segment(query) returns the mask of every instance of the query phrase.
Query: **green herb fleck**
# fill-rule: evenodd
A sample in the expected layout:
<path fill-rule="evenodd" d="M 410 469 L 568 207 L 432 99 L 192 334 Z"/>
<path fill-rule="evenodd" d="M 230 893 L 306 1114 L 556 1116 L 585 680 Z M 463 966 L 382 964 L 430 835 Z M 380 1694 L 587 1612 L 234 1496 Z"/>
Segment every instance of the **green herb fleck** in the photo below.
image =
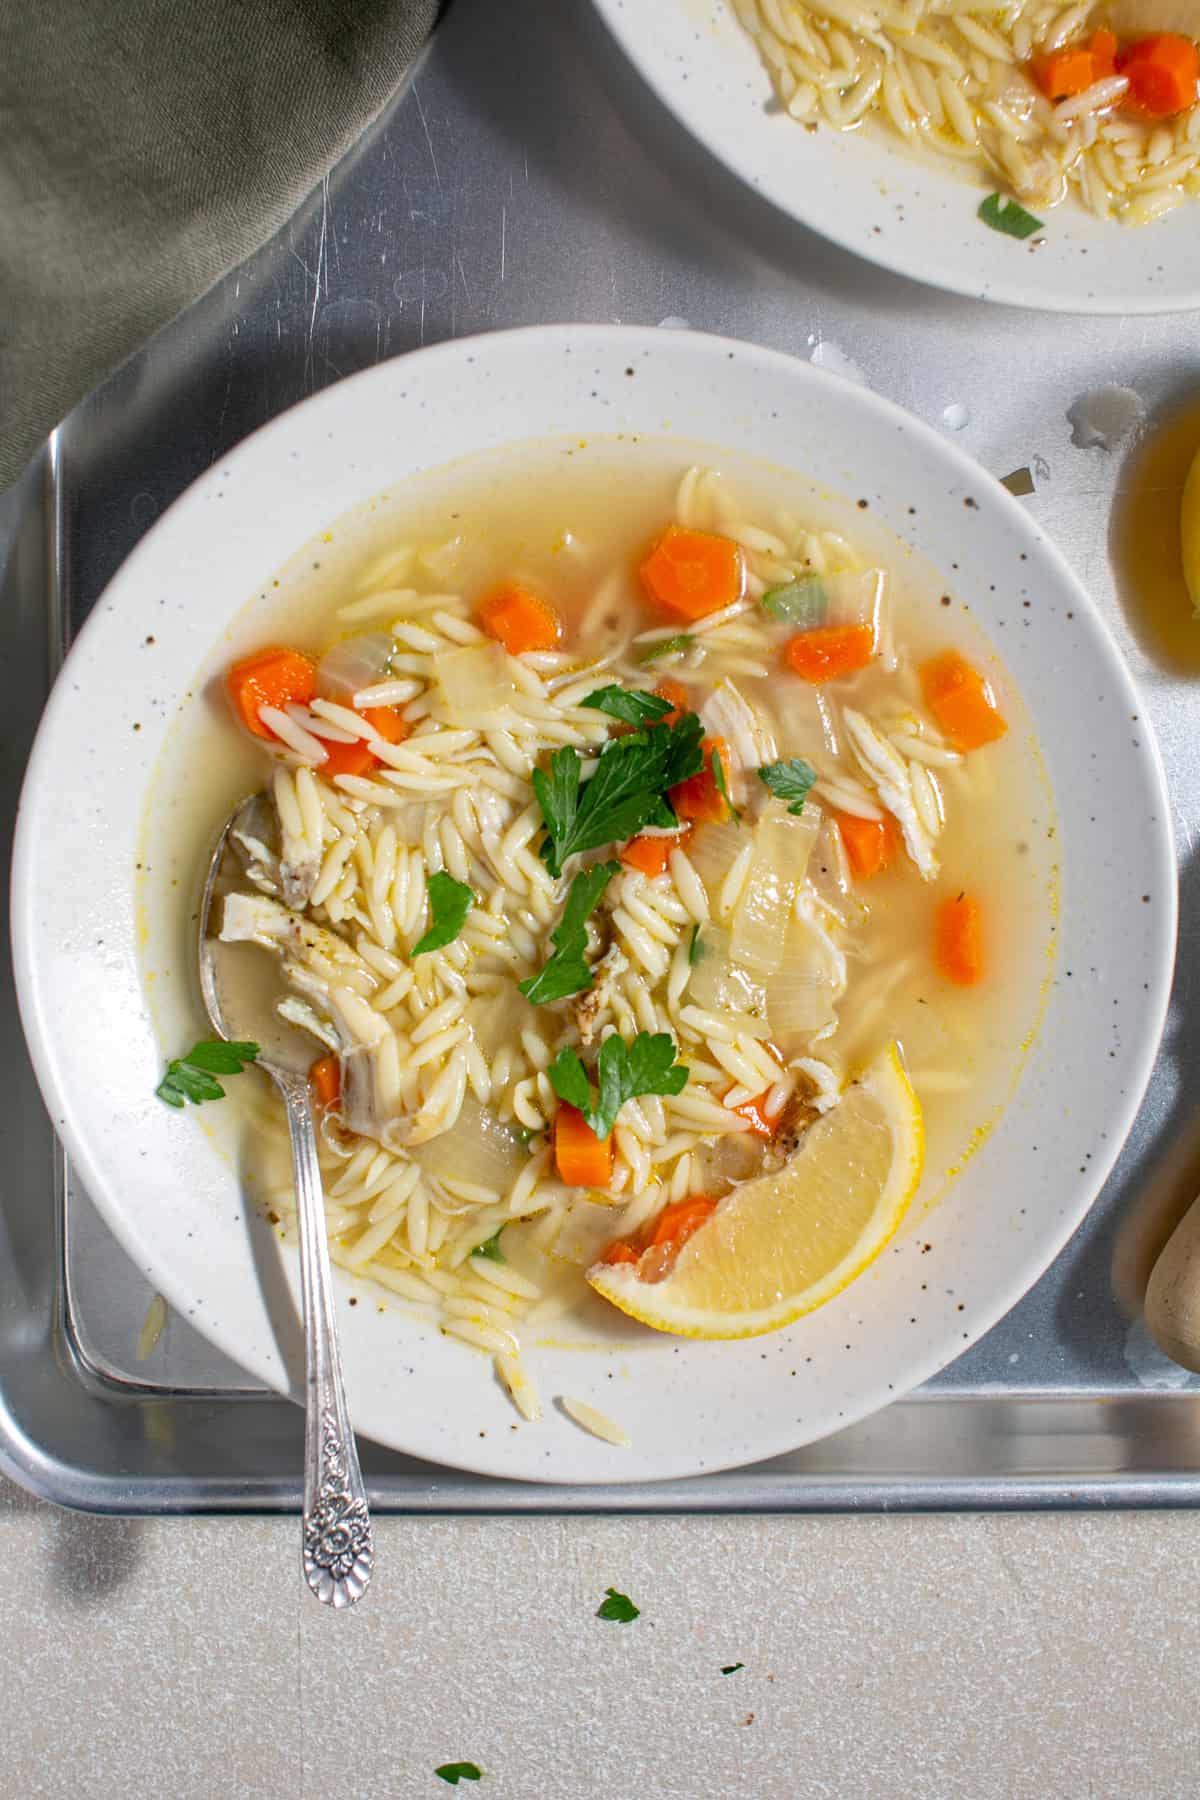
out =
<path fill-rule="evenodd" d="M 608 685 L 593 692 L 580 703 L 584 707 L 601 711 L 621 721 L 638 726 L 657 722 L 674 710 L 673 703 L 656 694 L 626 689 L 615 685 Z"/>
<path fill-rule="evenodd" d="M 791 758 L 760 767 L 756 773 L 774 796 L 789 801 L 788 812 L 798 816 L 803 810 L 806 797 L 817 778 L 816 772 L 803 758 Z"/>
<path fill-rule="evenodd" d="M 471 1255 L 502 1263 L 506 1260 L 503 1254 L 500 1241 L 504 1225 L 498 1228 L 494 1234 L 475 1248 Z"/>
<path fill-rule="evenodd" d="M 596 1616 L 601 1619 L 623 1623 L 631 1623 L 640 1616 L 640 1609 L 624 1594 L 610 1586 L 605 1590 L 606 1596 L 597 1610 Z"/>
<path fill-rule="evenodd" d="M 737 1662 L 730 1665 L 722 1666 L 720 1671 L 722 1675 L 729 1675 L 746 1667 L 743 1662 Z"/>
<path fill-rule="evenodd" d="M 1023 466 L 1000 478 L 1001 484 L 1012 494 L 1017 497 L 1025 497 L 1036 491 L 1032 473 L 1028 466 Z"/>
<path fill-rule="evenodd" d="M 582 760 L 576 748 L 564 747 L 552 756 L 549 772 L 535 769 L 531 781 L 549 834 L 540 851 L 551 874 L 557 876 L 568 857 L 636 836 L 648 824 L 671 831 L 679 823 L 665 797 L 667 790 L 703 769 L 702 724 L 697 714 L 687 713 L 672 725 L 659 724 L 609 741 L 601 752 L 594 772 L 586 784 L 581 781 Z"/>
<path fill-rule="evenodd" d="M 538 1134 L 533 1128 L 522 1128 L 518 1133 L 519 1142 L 522 1148 L 528 1148 Z"/>
<path fill-rule="evenodd" d="M 740 810 L 733 804 L 728 788 L 723 760 L 718 749 L 713 748 L 710 758 L 710 766 L 715 784 L 735 823 L 740 825 L 742 816 Z"/>
<path fill-rule="evenodd" d="M 655 641 L 645 646 L 638 655 L 638 661 L 644 665 L 662 658 L 682 654 L 691 649 L 696 641 L 694 634 L 682 633 L 665 639 Z"/>
<path fill-rule="evenodd" d="M 697 923 L 692 925 L 688 949 L 688 960 L 689 966 L 694 965 L 701 953 L 701 949 L 699 941 L 700 925 Z"/>
<path fill-rule="evenodd" d="M 1026 210 L 1014 200 L 1004 198 L 998 193 L 992 193 L 978 207 L 978 217 L 992 229 L 1021 240 L 1044 228 L 1044 222 Z"/>
<path fill-rule="evenodd" d="M 440 871 L 427 878 L 427 890 L 430 920 L 429 928 L 409 953 L 410 959 L 442 948 L 456 939 L 476 898 L 471 887 Z"/>
<path fill-rule="evenodd" d="M 158 1098 L 174 1108 L 182 1108 L 187 1101 L 197 1104 L 224 1097 L 225 1090 L 215 1076 L 239 1074 L 244 1066 L 255 1061 L 259 1054 L 259 1046 L 253 1042 L 210 1039 L 197 1042 L 186 1056 L 169 1062 L 163 1078 L 155 1091 Z"/>
<path fill-rule="evenodd" d="M 828 591 L 819 575 L 809 573 L 791 582 L 767 591 L 762 598 L 762 605 L 775 619 L 805 629 L 811 629 L 822 624 L 827 616 L 829 601 Z"/>
<path fill-rule="evenodd" d="M 533 1005 L 547 1004 L 586 989 L 592 985 L 593 973 L 583 956 L 587 946 L 586 921 L 602 896 L 609 882 L 620 870 L 619 862 L 609 861 L 577 874 L 572 881 L 560 922 L 551 935 L 554 951 L 539 973 L 518 984 L 519 990 Z"/>
<path fill-rule="evenodd" d="M 482 1777 L 482 1772 L 476 1764 L 466 1761 L 441 1765 L 434 1770 L 435 1775 L 452 1786 L 457 1786 L 460 1780 L 479 1781 Z"/>
<path fill-rule="evenodd" d="M 551 1083 L 558 1096 L 581 1111 L 595 1135 L 606 1140 L 624 1103 L 643 1095 L 675 1095 L 687 1085 L 688 1067 L 675 1062 L 676 1046 L 671 1034 L 639 1032 L 629 1045 L 615 1032 L 602 1044 L 597 1061 L 599 1092 L 595 1106 L 587 1073 L 575 1049 L 563 1048 L 548 1071 Z"/>

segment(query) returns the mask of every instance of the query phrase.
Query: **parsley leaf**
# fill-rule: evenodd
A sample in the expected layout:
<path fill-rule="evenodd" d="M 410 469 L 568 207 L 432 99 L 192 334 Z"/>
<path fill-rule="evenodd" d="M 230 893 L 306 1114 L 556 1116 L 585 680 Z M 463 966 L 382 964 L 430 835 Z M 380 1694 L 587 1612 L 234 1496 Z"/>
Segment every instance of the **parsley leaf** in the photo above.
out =
<path fill-rule="evenodd" d="M 259 1046 L 253 1042 L 210 1039 L 197 1042 L 185 1057 L 169 1061 L 164 1077 L 155 1091 L 158 1098 L 174 1108 L 182 1108 L 188 1100 L 196 1104 L 224 1097 L 225 1090 L 215 1076 L 237 1074 L 248 1064 L 256 1060 L 259 1054 Z"/>
<path fill-rule="evenodd" d="M 639 726 L 656 722 L 674 710 L 673 703 L 656 694 L 626 689 L 616 685 L 609 685 L 596 690 L 579 703 L 584 707 L 598 710 L 624 722 Z"/>
<path fill-rule="evenodd" d="M 1006 200 L 998 193 L 992 193 L 979 206 L 977 216 L 992 229 L 1022 240 L 1044 228 L 1044 222 L 1029 212 L 1014 200 Z"/>
<path fill-rule="evenodd" d="M 573 879 L 559 925 L 550 935 L 555 951 L 537 974 L 518 984 L 519 990 L 533 1005 L 546 1004 L 591 987 L 593 979 L 592 972 L 584 957 L 587 941 L 585 922 L 621 865 L 611 860 L 578 874 Z"/>
<path fill-rule="evenodd" d="M 601 1619 L 624 1623 L 632 1622 L 640 1616 L 640 1609 L 624 1594 L 610 1586 L 605 1590 L 606 1597 L 597 1610 L 596 1616 Z"/>
<path fill-rule="evenodd" d="M 697 923 L 692 925 L 688 949 L 688 960 L 689 966 L 694 965 L 700 953 L 699 935 L 701 926 Z"/>
<path fill-rule="evenodd" d="M 737 1662 L 730 1665 L 722 1666 L 719 1672 L 723 1675 L 728 1675 L 743 1669 L 746 1665 L 742 1662 Z"/>
<path fill-rule="evenodd" d="M 694 634 L 682 633 L 665 639 L 654 641 L 644 647 L 638 656 L 638 661 L 644 665 L 668 656 L 681 654 L 692 648 L 696 641 Z"/>
<path fill-rule="evenodd" d="M 816 771 L 802 758 L 792 758 L 759 767 L 757 774 L 773 795 L 789 802 L 788 812 L 798 816 L 802 811 L 809 791 L 817 779 Z"/>
<path fill-rule="evenodd" d="M 697 714 L 688 712 L 672 725 L 656 725 L 609 741 L 603 748 L 591 778 L 582 785 L 580 753 L 568 745 L 555 753 L 548 773 L 535 769 L 531 781 L 549 833 L 541 852 L 551 874 L 558 876 L 567 857 L 636 836 L 647 824 L 670 830 L 679 824 L 665 796 L 667 790 L 703 769 L 702 724 Z"/>
<path fill-rule="evenodd" d="M 740 825 L 742 816 L 740 811 L 733 803 L 729 792 L 723 760 L 718 749 L 714 748 L 710 756 L 710 767 L 717 790 L 723 799 L 735 823 Z"/>
<path fill-rule="evenodd" d="M 441 1765 L 434 1770 L 435 1775 L 452 1786 L 457 1786 L 460 1780 L 479 1781 L 482 1777 L 482 1772 L 476 1764 L 466 1761 Z"/>
<path fill-rule="evenodd" d="M 493 1235 L 475 1247 L 471 1254 L 496 1262 L 502 1262 L 506 1260 L 501 1249 L 500 1238 L 504 1228 L 502 1224 Z"/>
<path fill-rule="evenodd" d="M 438 872 L 426 878 L 430 920 L 429 928 L 409 953 L 410 959 L 442 948 L 457 938 L 476 897 L 471 887 L 442 872 Z"/>
<path fill-rule="evenodd" d="M 643 1095 L 671 1095 L 679 1093 L 687 1083 L 688 1067 L 675 1062 L 676 1046 L 671 1034 L 639 1032 L 629 1045 L 615 1032 L 602 1043 L 597 1062 L 599 1093 L 594 1107 L 589 1079 L 576 1050 L 563 1048 L 549 1070 L 549 1079 L 558 1096 L 581 1111 L 597 1138 L 607 1139 L 624 1102 Z"/>

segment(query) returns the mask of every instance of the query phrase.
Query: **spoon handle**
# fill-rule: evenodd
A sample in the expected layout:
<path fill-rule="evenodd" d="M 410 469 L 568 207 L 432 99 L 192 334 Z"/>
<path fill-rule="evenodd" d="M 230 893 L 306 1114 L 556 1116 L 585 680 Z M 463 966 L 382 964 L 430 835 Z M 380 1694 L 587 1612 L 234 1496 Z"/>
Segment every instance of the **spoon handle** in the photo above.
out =
<path fill-rule="evenodd" d="M 365 1592 L 373 1569 L 372 1531 L 354 1436 L 348 1414 L 334 1311 L 323 1194 L 315 1130 L 307 1080 L 280 1074 L 276 1078 L 285 1102 L 293 1157 L 298 1210 L 306 1359 L 306 1431 L 302 1556 L 305 1579 L 318 1599 L 337 1608 L 349 1606 Z"/>

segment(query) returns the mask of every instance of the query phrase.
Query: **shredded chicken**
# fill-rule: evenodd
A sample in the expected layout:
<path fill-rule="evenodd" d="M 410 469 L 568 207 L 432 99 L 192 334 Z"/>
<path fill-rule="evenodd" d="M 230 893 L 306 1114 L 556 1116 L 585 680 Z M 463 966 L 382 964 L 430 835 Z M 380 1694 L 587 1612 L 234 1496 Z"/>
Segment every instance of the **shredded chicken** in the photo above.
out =
<path fill-rule="evenodd" d="M 593 986 L 574 1002 L 575 1016 L 582 1046 L 589 1047 L 595 1035 L 599 1016 L 607 1007 L 614 982 L 629 968 L 629 959 L 617 943 L 613 943 L 593 967 Z"/>

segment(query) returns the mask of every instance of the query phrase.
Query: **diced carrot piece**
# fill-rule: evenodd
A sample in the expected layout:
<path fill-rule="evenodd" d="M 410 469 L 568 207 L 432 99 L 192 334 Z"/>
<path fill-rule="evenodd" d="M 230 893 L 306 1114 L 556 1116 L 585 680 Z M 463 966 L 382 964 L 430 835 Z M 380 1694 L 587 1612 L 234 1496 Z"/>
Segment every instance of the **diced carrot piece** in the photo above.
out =
<path fill-rule="evenodd" d="M 655 722 L 673 726 L 686 713 L 692 709 L 688 690 L 682 683 L 668 676 L 659 681 L 654 690 L 655 695 L 671 703 L 673 710 Z"/>
<path fill-rule="evenodd" d="M 888 866 L 900 845 L 900 832 L 895 818 L 888 813 L 879 821 L 865 819 L 836 810 L 834 816 L 854 876 L 864 879 L 876 875 Z"/>
<path fill-rule="evenodd" d="M 688 826 L 683 832 L 667 835 L 640 835 L 628 841 L 619 852 L 620 861 L 626 866 L 638 871 L 650 878 L 658 877 L 666 872 L 671 852 L 676 848 L 682 848 L 691 838 L 694 827 Z"/>
<path fill-rule="evenodd" d="M 310 659 L 298 651 L 277 647 L 269 647 L 235 663 L 226 674 L 226 686 L 242 724 L 254 735 L 271 740 L 275 736 L 259 718 L 259 707 L 268 706 L 283 710 L 288 704 L 307 705 L 317 692 L 316 667 Z"/>
<path fill-rule="evenodd" d="M 555 1117 L 554 1143 L 557 1171 L 563 1182 L 572 1187 L 606 1187 L 611 1179 L 613 1164 L 613 1149 L 611 1136 L 603 1140 L 597 1137 L 580 1111 L 564 1102 L 560 1104 Z"/>
<path fill-rule="evenodd" d="M 771 1090 L 768 1088 L 756 1096 L 752 1097 L 729 1109 L 749 1123 L 754 1134 L 765 1139 L 774 1138 L 777 1122 L 768 1117 L 764 1109 Z"/>
<path fill-rule="evenodd" d="M 709 1197 L 696 1195 L 667 1206 L 656 1222 L 649 1240 L 649 1247 L 669 1246 L 677 1252 L 716 1210 L 717 1201 Z"/>
<path fill-rule="evenodd" d="M 341 1090 L 341 1066 L 337 1056 L 329 1054 L 314 1062 L 309 1071 L 309 1077 L 316 1103 L 323 1108 L 337 1104 Z"/>
<path fill-rule="evenodd" d="M 318 772 L 327 779 L 340 775 L 363 776 L 378 764 L 379 759 L 365 739 L 349 743 L 324 740 L 327 755 Z M 377 737 L 394 744 L 402 742 L 411 734 L 412 727 L 396 707 L 374 707 L 360 710 L 359 716 L 369 724 Z"/>
<path fill-rule="evenodd" d="M 645 594 L 662 611 L 679 620 L 695 621 L 739 600 L 744 585 L 744 563 L 740 547 L 730 538 L 671 525 L 661 534 L 640 566 L 639 574 Z"/>
<path fill-rule="evenodd" d="M 974 986 L 983 980 L 985 971 L 981 904 L 972 896 L 963 893 L 942 901 L 937 911 L 935 922 L 934 956 L 938 970 L 947 979 L 958 986 Z"/>
<path fill-rule="evenodd" d="M 979 671 L 956 651 L 947 651 L 925 663 L 920 670 L 925 699 L 939 726 L 953 746 L 960 751 L 973 750 L 1002 737 L 1008 731 L 1007 723 L 1000 712 L 990 685 Z"/>
<path fill-rule="evenodd" d="M 704 738 L 701 747 L 705 764 L 700 772 L 672 788 L 669 794 L 670 803 L 679 818 L 697 823 L 721 823 L 730 816 L 730 808 L 714 776 L 712 761 L 714 751 L 719 759 L 728 790 L 730 765 L 728 748 L 723 737 Z"/>
<path fill-rule="evenodd" d="M 1118 49 L 1118 40 L 1114 33 L 1106 29 L 1100 29 L 1093 32 L 1089 45 L 1093 63 L 1093 79 L 1098 80 L 1111 77 L 1115 72 L 1115 61 Z"/>
<path fill-rule="evenodd" d="M 1080 47 L 1034 56 L 1029 65 L 1029 72 L 1036 85 L 1047 99 L 1054 102 L 1082 93 L 1098 79 L 1093 54 L 1089 47 Z"/>
<path fill-rule="evenodd" d="M 639 1253 L 634 1247 L 624 1240 L 616 1240 L 608 1248 L 601 1259 L 606 1264 L 636 1264 L 639 1259 Z"/>
<path fill-rule="evenodd" d="M 511 655 L 554 649 L 560 641 L 562 626 L 557 611 L 538 594 L 516 582 L 508 582 L 495 587 L 478 603 L 477 616 L 481 627 L 499 641 Z"/>
<path fill-rule="evenodd" d="M 874 632 L 868 624 L 846 627 L 821 627 L 794 635 L 785 646 L 783 654 L 787 668 L 809 682 L 819 684 L 854 673 L 869 664 L 874 652 Z"/>
<path fill-rule="evenodd" d="M 1190 38 L 1171 33 L 1161 33 L 1144 37 L 1118 53 L 1115 60 L 1116 72 L 1129 78 L 1129 88 L 1119 103 L 1123 110 L 1151 119 L 1163 119 L 1177 115 L 1195 104 L 1200 86 L 1200 50 Z"/>

